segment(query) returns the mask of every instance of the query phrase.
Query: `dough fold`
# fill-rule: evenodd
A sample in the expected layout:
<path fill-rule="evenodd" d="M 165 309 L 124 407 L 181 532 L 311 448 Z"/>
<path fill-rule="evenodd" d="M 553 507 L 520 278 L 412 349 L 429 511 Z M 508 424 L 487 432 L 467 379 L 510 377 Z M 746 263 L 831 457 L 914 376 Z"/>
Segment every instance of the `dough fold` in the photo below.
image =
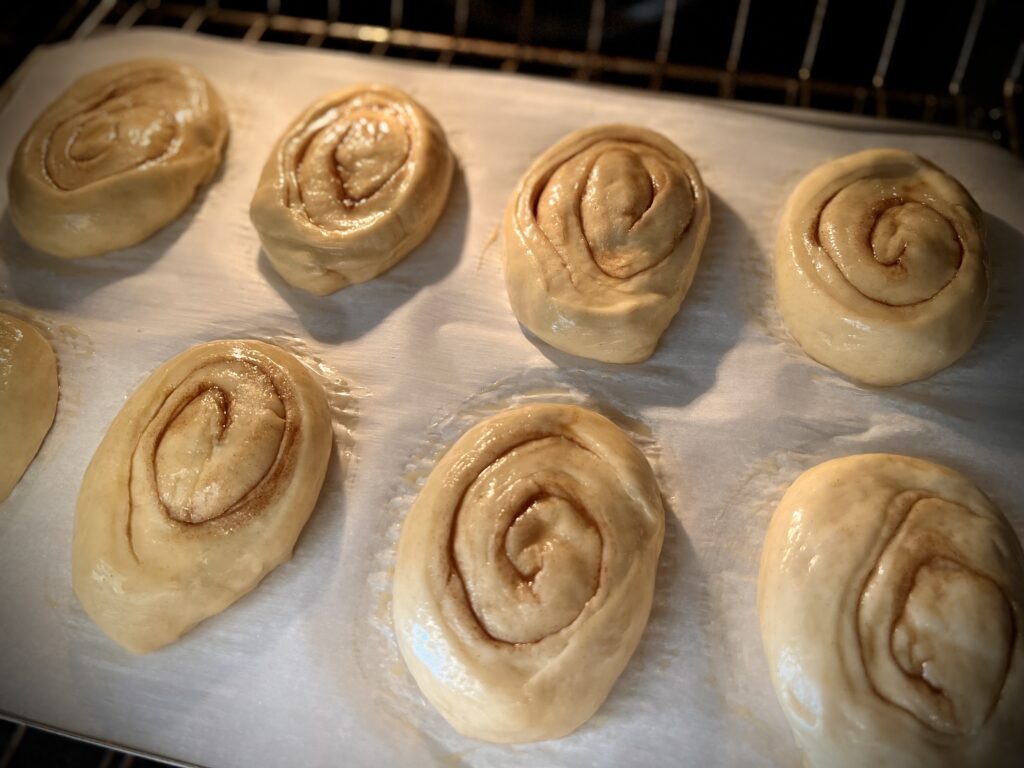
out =
<path fill-rule="evenodd" d="M 249 211 L 271 264 L 288 283 L 317 295 L 330 294 L 346 286 L 370 280 L 394 266 L 427 237 L 439 219 L 447 199 L 455 163 L 442 128 L 424 108 L 400 90 L 377 84 L 342 89 L 317 101 L 286 130 L 267 161 Z"/>
<path fill-rule="evenodd" d="M 1019 764 L 1024 735 L 1020 726 L 1024 694 L 1024 639 L 1019 632 L 1024 618 L 1024 556 L 1012 528 L 987 498 L 963 476 L 945 467 L 904 456 L 873 454 L 831 460 L 804 473 L 791 486 L 772 517 L 764 545 L 759 585 L 759 606 L 762 635 L 775 690 L 809 766 L 827 768 L 863 767 L 936 768 L 942 766 L 1009 766 Z"/>
<path fill-rule="evenodd" d="M 925 378 L 955 362 L 969 349 L 982 327 L 988 295 L 988 262 L 983 238 L 981 210 L 960 183 L 927 160 L 900 149 L 865 150 L 821 165 L 801 181 L 788 200 L 776 244 L 775 277 L 778 307 L 792 335 L 810 357 L 865 384 L 888 386 Z"/>
<path fill-rule="evenodd" d="M 649 615 L 664 529 L 664 512 L 660 493 L 648 461 L 623 432 L 602 416 L 575 406 L 539 405 L 506 411 L 469 429 L 437 463 L 406 519 L 399 544 L 394 585 L 394 618 L 399 648 L 423 695 L 465 736 L 496 742 L 527 742 L 564 737 L 590 718 L 603 702 L 637 646 Z"/>
<path fill-rule="evenodd" d="M 640 362 L 651 356 L 691 286 L 710 223 L 709 197 L 699 173 L 689 156 L 661 134 L 636 126 L 610 125 L 577 130 L 554 145 L 536 160 L 520 182 L 507 207 L 504 222 L 505 279 L 511 306 L 518 320 L 537 337 L 559 349 L 576 355 L 612 363 Z"/>
<path fill-rule="evenodd" d="M 89 616 L 118 644 L 140 654 L 168 645 L 203 620 L 218 613 L 254 587 L 270 570 L 289 559 L 296 541 L 316 503 L 327 468 L 333 438 L 329 410 L 323 389 L 294 357 L 273 345 L 254 341 L 215 341 L 193 347 L 158 368 L 125 403 L 97 450 L 85 474 L 77 503 L 72 562 L 73 588 Z"/>
<path fill-rule="evenodd" d="M 0 503 L 7 498 L 36 455 L 54 420 L 59 390 L 56 357 L 50 344 L 32 324 L 5 313 L 0 313 Z"/>
<path fill-rule="evenodd" d="M 9 176 L 9 208 L 12 221 L 24 240 L 36 249 L 65 258 L 94 256 L 137 244 L 177 218 L 219 168 L 228 133 L 228 119 L 220 97 L 200 72 L 190 66 L 159 59 L 142 59 L 103 68 L 80 79 L 43 112 L 17 148 Z"/>

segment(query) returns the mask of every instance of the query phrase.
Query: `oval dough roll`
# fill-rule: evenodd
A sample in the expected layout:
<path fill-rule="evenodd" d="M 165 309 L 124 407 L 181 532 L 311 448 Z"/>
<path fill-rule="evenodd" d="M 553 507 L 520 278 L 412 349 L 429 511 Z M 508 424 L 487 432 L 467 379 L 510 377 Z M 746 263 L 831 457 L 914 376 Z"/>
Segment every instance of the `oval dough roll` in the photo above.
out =
<path fill-rule="evenodd" d="M 53 422 L 58 398 L 57 359 L 50 345 L 37 329 L 29 323 L 8 314 L 0 313 L 0 503 L 6 499 L 34 458 Z"/>
<path fill-rule="evenodd" d="M 249 211 L 271 264 L 288 283 L 315 294 L 324 296 L 351 284 L 367 281 L 393 267 L 429 235 L 445 207 L 455 163 L 441 126 L 425 109 L 399 89 L 376 85 L 351 87 L 331 94 L 316 102 L 285 131 L 267 161 Z"/>
<path fill-rule="evenodd" d="M 960 183 L 923 158 L 900 149 L 864 151 L 824 164 L 803 179 L 787 202 L 776 246 L 775 273 L 778 307 L 793 337 L 811 357 L 859 381 L 875 385 L 895 385 L 924 378 L 953 363 L 967 351 L 982 328 L 988 292 L 988 265 L 983 239 L 981 210 Z"/>
<path fill-rule="evenodd" d="M 506 411 L 468 430 L 437 463 L 405 521 L 399 545 L 394 586 L 394 618 L 400 651 L 425 697 L 465 736 L 497 742 L 526 742 L 563 737 L 584 723 L 600 706 L 636 648 L 648 618 L 664 530 L 664 513 L 660 493 L 648 462 L 626 435 L 604 417 L 575 406 L 540 405 Z"/>
<path fill-rule="evenodd" d="M 772 517 L 764 545 L 759 586 L 761 629 L 775 690 L 809 766 L 825 768 L 888 766 L 895 768 L 939 768 L 943 766 L 1016 766 L 1024 746 L 1021 712 L 1024 707 L 1024 556 L 1013 530 L 991 502 L 964 477 L 947 468 L 901 455 L 871 454 L 829 461 L 804 473 L 791 486 Z"/>
<path fill-rule="evenodd" d="M 18 146 L 9 175 L 9 208 L 14 226 L 32 247 L 54 255 L 71 258 L 93 256 L 139 243 L 178 217 L 219 167 L 228 132 L 228 121 L 221 99 L 207 80 L 194 68 L 171 61 L 144 58 L 107 67 L 83 77 L 45 110 Z"/>
<path fill-rule="evenodd" d="M 73 588 L 87 613 L 113 640 L 133 652 L 146 653 L 172 642 L 203 620 L 218 613 L 254 587 L 269 571 L 290 558 L 296 540 L 316 504 L 333 444 L 331 422 L 324 390 L 295 358 L 275 346 L 255 341 L 215 341 L 190 348 L 157 369 L 125 403 L 97 450 L 85 474 L 77 504 L 72 563 Z"/>
<path fill-rule="evenodd" d="M 606 362 L 627 363 L 643 361 L 652 355 L 661 336 L 677 312 L 693 280 L 710 223 L 709 197 L 693 161 L 665 136 L 637 126 L 609 125 L 575 131 L 544 152 L 527 171 L 509 202 L 504 219 L 505 278 L 511 306 L 518 320 L 540 339 L 565 352 Z"/>

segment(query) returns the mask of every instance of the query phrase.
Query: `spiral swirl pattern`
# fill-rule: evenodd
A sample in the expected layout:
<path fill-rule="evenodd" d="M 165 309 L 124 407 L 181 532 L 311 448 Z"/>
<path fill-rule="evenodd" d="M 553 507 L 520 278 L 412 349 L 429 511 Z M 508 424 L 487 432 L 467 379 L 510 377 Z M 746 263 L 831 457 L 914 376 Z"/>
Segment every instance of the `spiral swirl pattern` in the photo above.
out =
<path fill-rule="evenodd" d="M 332 438 L 326 395 L 300 363 L 280 349 L 258 342 L 214 342 L 191 348 L 156 371 L 130 399 L 115 420 L 88 469 L 79 495 L 73 562 L 74 589 L 91 617 L 116 641 L 137 653 L 153 650 L 176 639 L 201 620 L 215 614 L 252 588 L 265 574 L 290 557 L 293 546 L 316 501 L 325 474 Z"/>
<path fill-rule="evenodd" d="M 924 725 L 952 735 L 971 734 L 983 725 L 1002 691 L 1016 634 L 1014 608 L 990 568 L 1002 559 L 996 547 L 995 524 L 959 504 L 916 490 L 897 495 L 890 504 L 880 542 L 883 546 L 862 592 L 858 621 L 861 650 L 869 676 L 879 695 L 913 715 Z M 985 643 L 974 643 L 978 627 L 985 627 Z"/>
<path fill-rule="evenodd" d="M 280 489 L 297 430 L 294 399 L 288 381 L 252 354 L 209 364 L 191 372 L 169 394 L 143 432 L 133 457 L 133 493 L 137 487 L 140 504 L 159 504 L 170 519 L 194 525 L 245 514 L 273 499 Z"/>
<path fill-rule="evenodd" d="M 973 199 L 955 180 L 927 161 L 903 150 L 871 150 L 842 158 L 819 167 L 799 184 L 787 204 L 776 250 L 776 283 L 780 310 L 793 336 L 813 358 L 866 383 L 890 385 L 925 377 L 955 361 L 968 349 L 981 328 L 988 291 L 987 260 L 981 229 L 981 213 Z"/>
<path fill-rule="evenodd" d="M 92 256 L 138 243 L 177 217 L 218 168 L 229 128 L 221 100 L 206 79 L 192 67 L 161 60 L 140 60 L 105 68 L 80 79 L 44 112 L 20 144 L 10 176 L 11 217 L 22 236 L 34 247 L 64 257 Z"/>
<path fill-rule="evenodd" d="M 151 69 L 126 75 L 113 82 L 77 112 L 64 117 L 44 139 L 44 169 L 49 180 L 59 189 L 69 191 L 138 168 L 145 163 L 158 162 L 179 150 L 181 142 L 181 132 L 175 116 L 176 110 L 189 102 L 188 83 L 174 71 Z"/>
<path fill-rule="evenodd" d="M 805 473 L 792 486 L 773 517 L 765 543 L 760 589 L 762 631 L 777 693 L 811 766 L 866 765 L 876 760 L 910 766 L 1001 765 L 1010 743 L 1022 741 L 1015 719 L 1024 700 L 1024 641 L 1019 631 L 1024 603 L 1024 556 L 1011 528 L 986 498 L 963 477 L 937 465 L 900 456 L 866 455 L 828 462 Z"/>
<path fill-rule="evenodd" d="M 504 227 L 505 272 L 510 301 L 518 319 L 535 335 L 563 351 L 609 362 L 636 362 L 649 358 L 687 293 L 699 261 L 710 220 L 708 196 L 696 167 L 686 154 L 660 134 L 634 126 L 604 126 L 571 133 L 539 157 L 523 177 L 507 208 Z"/>
<path fill-rule="evenodd" d="M 542 405 L 508 411 L 477 425 L 456 442 L 435 468 L 404 523 L 395 575 L 394 615 L 400 650 L 423 693 L 462 734 L 499 742 L 535 741 L 566 735 L 587 720 L 601 704 L 639 642 L 651 605 L 656 565 L 664 531 L 664 512 L 656 482 L 644 456 L 616 426 L 597 414 L 574 406 Z"/>
<path fill-rule="evenodd" d="M 427 111 L 400 90 L 381 86 L 357 86 L 328 95 L 309 108 L 281 137 L 266 165 L 251 205 L 251 216 L 271 263 L 290 284 L 320 295 L 372 278 L 392 267 L 428 236 L 443 211 L 455 164 L 441 127 Z"/>

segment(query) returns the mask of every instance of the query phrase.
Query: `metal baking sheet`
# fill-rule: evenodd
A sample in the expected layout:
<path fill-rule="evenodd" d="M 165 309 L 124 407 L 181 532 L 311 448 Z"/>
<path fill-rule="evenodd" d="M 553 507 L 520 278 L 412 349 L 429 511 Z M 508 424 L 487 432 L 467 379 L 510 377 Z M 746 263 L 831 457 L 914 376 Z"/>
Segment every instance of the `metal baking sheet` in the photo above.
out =
<path fill-rule="evenodd" d="M 118 60 L 157 55 L 176 57 L 204 69 L 226 99 L 233 126 L 224 170 L 180 219 L 139 247 L 97 259 L 65 262 L 33 253 L 20 242 L 6 211 L 6 190 L 0 190 L 0 299 L 46 324 L 60 357 L 61 397 L 56 423 L 32 467 L 0 511 L 0 712 L 179 761 L 212 766 L 291 765 L 796 765 L 799 759 L 768 679 L 757 626 L 755 598 L 759 551 L 768 516 L 786 486 L 801 470 L 830 457 L 866 451 L 897 451 L 947 463 L 974 478 L 1024 534 L 1024 166 L 1005 151 L 977 140 L 884 123 L 732 107 L 716 102 L 268 45 L 251 46 L 178 33 L 135 31 L 40 50 L 20 75 L 0 116 L 0 162 L 6 170 L 17 141 L 44 106 L 81 73 Z M 496 746 L 461 738 L 422 699 L 398 657 L 390 626 L 390 579 L 398 527 L 432 459 L 475 418 L 530 398 L 592 403 L 631 430 L 655 464 L 671 511 L 652 618 L 638 651 L 598 715 L 571 737 L 538 745 Z M 194 342 L 227 337 L 275 338 L 320 366 L 337 393 L 338 451 L 319 504 L 289 563 L 276 570 L 251 594 L 162 652 L 139 658 L 117 648 L 87 620 L 70 590 L 69 565 L 74 503 L 83 472 L 110 420 L 149 371 Z M 993 265 L 992 309 L 978 343 L 960 363 L 927 381 L 895 389 L 864 389 L 808 360 L 787 336 L 774 309 L 769 260 L 778 218 L 788 190 L 810 169 L 829 158 L 873 146 L 898 146 L 924 154 L 959 177 L 983 207 Z M 508 195 L 532 158 L 571 129 L 616 120 L 660 130 L 693 156 L 713 196 L 710 237 L 693 288 L 653 359 L 638 366 L 601 365 L 558 353 L 524 334 L 509 309 L 494 235 Z M 247 216 L 248 204 L 266 155 L 279 133 L 315 96 L 365 80 L 403 86 L 438 116 L 448 134 L 460 165 L 445 214 L 427 242 L 384 277 L 315 299 L 288 287 L 269 268 Z"/>

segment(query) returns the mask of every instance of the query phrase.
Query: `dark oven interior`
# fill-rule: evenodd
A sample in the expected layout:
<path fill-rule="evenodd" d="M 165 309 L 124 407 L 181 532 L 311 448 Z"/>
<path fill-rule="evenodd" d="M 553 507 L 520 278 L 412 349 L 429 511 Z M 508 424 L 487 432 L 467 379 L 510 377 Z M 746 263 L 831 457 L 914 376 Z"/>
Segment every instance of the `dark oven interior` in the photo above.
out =
<path fill-rule="evenodd" d="M 5 79 L 38 43 L 87 37 L 103 29 L 160 26 L 237 39 L 319 47 L 422 60 L 445 66 L 470 66 L 676 92 L 944 124 L 981 132 L 1020 154 L 1022 146 L 1021 108 L 1024 61 L 1024 4 L 1016 0 L 786 0 L 558 0 L 554 2 L 471 0 L 39 0 L 3 4 L 2 67 Z"/>

